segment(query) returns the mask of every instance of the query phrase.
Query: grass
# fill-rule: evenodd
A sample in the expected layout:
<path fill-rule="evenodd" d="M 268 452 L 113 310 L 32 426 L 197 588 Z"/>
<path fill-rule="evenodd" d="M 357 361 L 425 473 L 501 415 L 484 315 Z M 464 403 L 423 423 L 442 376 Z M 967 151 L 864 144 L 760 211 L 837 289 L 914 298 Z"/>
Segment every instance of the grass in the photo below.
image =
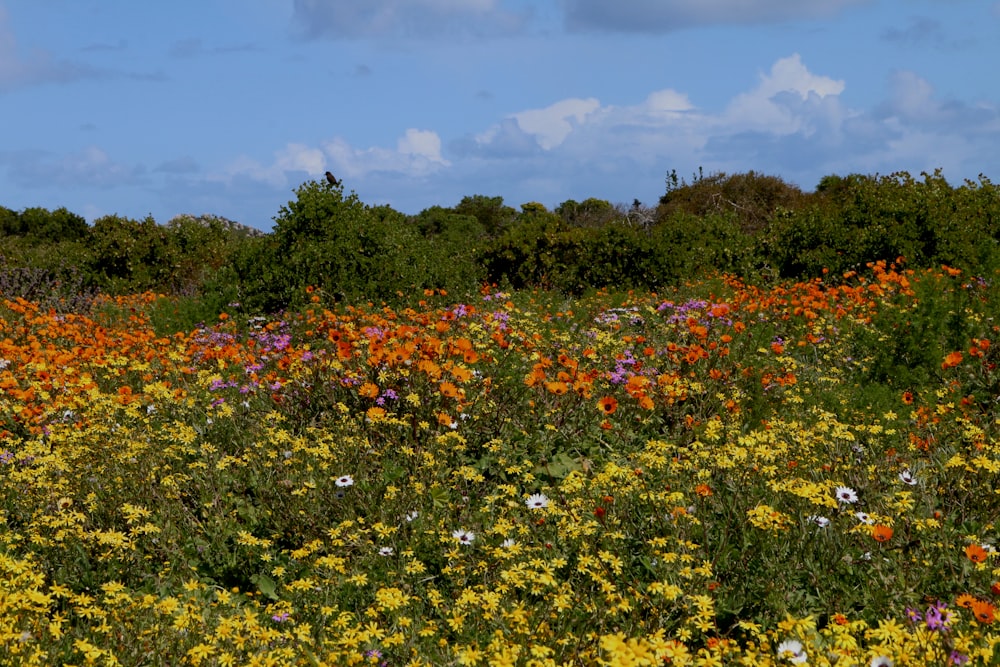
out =
<path fill-rule="evenodd" d="M 690 284 L 669 294 L 593 294 L 572 301 L 546 293 L 484 293 L 462 303 L 434 291 L 414 296 L 411 307 L 335 306 L 315 291 L 311 307 L 274 321 L 223 314 L 209 326 L 169 334 L 156 313 L 172 313 L 170 300 L 150 294 L 96 303 L 89 314 L 63 313 L 20 300 L 0 304 L 0 655 L 2 664 L 135 665 L 716 665 L 729 664 L 904 665 L 993 663 L 996 643 L 998 475 L 996 287 L 948 269 L 918 273 L 880 265 L 838 284 L 823 281 L 755 287 L 731 278 Z"/>

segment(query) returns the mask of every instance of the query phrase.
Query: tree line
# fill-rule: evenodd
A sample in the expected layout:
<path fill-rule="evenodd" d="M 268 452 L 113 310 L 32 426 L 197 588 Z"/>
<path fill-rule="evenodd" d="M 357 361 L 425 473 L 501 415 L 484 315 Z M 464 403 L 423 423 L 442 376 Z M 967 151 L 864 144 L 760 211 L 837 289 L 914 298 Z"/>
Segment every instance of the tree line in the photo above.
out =
<path fill-rule="evenodd" d="M 92 225 L 66 209 L 29 208 L 18 212 L 0 206 L 0 293 L 9 298 L 62 290 L 60 298 L 93 292 L 122 293 L 148 290 L 201 300 L 213 308 L 232 303 L 254 313 L 300 306 L 309 286 L 340 300 L 389 301 L 422 289 L 467 293 L 488 282 L 512 288 L 544 288 L 576 294 L 595 288 L 658 290 L 707 273 L 733 273 L 751 281 L 841 275 L 880 260 L 891 262 L 903 257 L 909 267 L 946 265 L 986 277 L 1000 267 L 1000 189 L 984 176 L 952 186 L 939 171 L 914 177 L 909 174 L 826 176 L 808 193 L 776 176 L 757 173 L 695 173 L 689 180 L 672 171 L 665 178 L 664 193 L 655 205 L 615 205 L 601 199 L 567 200 L 552 210 L 534 202 L 511 208 L 501 197 L 473 195 L 450 207 L 434 206 L 413 215 L 365 203 L 338 183 L 309 181 L 296 188 L 294 198 L 279 210 L 269 234 L 214 216 L 179 216 L 162 225 L 151 218 L 135 220 L 115 215 L 98 218 Z"/>

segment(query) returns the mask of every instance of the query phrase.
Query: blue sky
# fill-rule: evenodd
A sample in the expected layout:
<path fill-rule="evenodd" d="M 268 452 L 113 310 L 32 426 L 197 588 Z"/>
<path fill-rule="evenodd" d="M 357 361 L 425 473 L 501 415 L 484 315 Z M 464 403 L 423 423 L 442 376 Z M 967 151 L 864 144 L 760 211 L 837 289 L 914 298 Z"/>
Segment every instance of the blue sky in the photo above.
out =
<path fill-rule="evenodd" d="M 1000 182 L 1000 0 L 342 0 L 0 0 L 0 205 L 15 209 L 64 206 L 90 220 L 111 213 L 164 223 L 175 215 L 213 213 L 266 230 L 298 185 L 331 170 L 364 201 L 414 214 L 431 205 L 453 206 L 467 195 L 501 196 L 512 207 L 534 200 L 551 208 L 568 199 L 655 204 L 671 168 L 686 177 L 696 171 L 768 172 L 811 191 L 824 174 L 942 171 L 953 184 L 982 173 Z"/>

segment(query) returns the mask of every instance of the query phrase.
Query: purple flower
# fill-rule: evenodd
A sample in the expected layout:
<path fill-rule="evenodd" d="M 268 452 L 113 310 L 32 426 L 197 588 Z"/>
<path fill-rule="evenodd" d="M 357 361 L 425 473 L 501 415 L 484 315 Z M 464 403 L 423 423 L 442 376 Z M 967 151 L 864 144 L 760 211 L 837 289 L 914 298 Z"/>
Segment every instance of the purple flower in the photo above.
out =
<path fill-rule="evenodd" d="M 929 630 L 947 630 L 947 625 L 951 622 L 952 616 L 951 612 L 947 610 L 947 605 L 939 600 L 929 607 L 924 618 Z"/>
<path fill-rule="evenodd" d="M 909 621 L 915 623 L 920 623 L 923 619 L 922 614 L 918 610 L 911 608 L 907 608 L 905 613 Z"/>
<path fill-rule="evenodd" d="M 952 665 L 962 665 L 969 662 L 970 658 L 964 654 L 960 653 L 956 650 L 953 650 L 950 654 L 949 659 Z"/>

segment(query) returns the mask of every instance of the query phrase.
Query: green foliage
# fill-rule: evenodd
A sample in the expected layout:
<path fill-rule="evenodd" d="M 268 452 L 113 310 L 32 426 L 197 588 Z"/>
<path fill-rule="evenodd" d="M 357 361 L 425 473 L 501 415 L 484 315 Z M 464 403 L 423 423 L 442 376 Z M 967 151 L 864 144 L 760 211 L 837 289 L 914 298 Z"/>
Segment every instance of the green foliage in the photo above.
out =
<path fill-rule="evenodd" d="M 408 221 L 405 216 L 387 206 L 370 207 L 361 202 L 355 194 L 345 196 L 340 186 L 310 181 L 296 189 L 296 199 L 280 209 L 272 237 L 247 244 L 235 260 L 236 273 L 240 276 L 242 297 L 251 307 L 272 310 L 303 302 L 307 287 L 317 288 L 339 300 L 392 300 L 403 290 L 440 288 L 469 291 L 478 283 L 478 269 L 470 262 L 471 254 L 467 239 L 454 239 L 457 234 L 444 222 L 441 227 L 444 243 L 422 235 L 419 226 Z M 471 221 L 461 215 L 454 223 L 468 227 Z"/>
<path fill-rule="evenodd" d="M 79 241 L 85 238 L 88 232 L 88 227 L 84 218 L 62 207 L 53 211 L 39 207 L 32 207 L 24 210 L 18 215 L 7 209 L 0 210 L 0 232 L 5 234 L 25 236 L 41 242 Z"/>
<path fill-rule="evenodd" d="M 170 293 L 191 298 L 196 302 L 204 302 L 206 310 L 199 318 L 215 316 L 227 304 L 238 300 L 238 285 L 232 263 L 233 254 L 250 238 L 246 231 L 221 218 L 210 216 L 177 216 L 165 226 L 175 259 L 172 268 Z"/>
<path fill-rule="evenodd" d="M 66 282 L 68 266 L 75 267 L 80 286 L 116 293 L 150 290 L 209 301 L 212 310 L 236 301 L 249 311 L 277 311 L 303 302 L 309 285 L 341 300 L 393 300 L 410 289 L 442 289 L 463 293 L 476 289 L 483 281 L 580 294 L 597 287 L 659 289 L 711 273 L 732 273 L 760 283 L 783 277 L 839 276 L 877 262 L 891 263 L 902 257 L 910 268 L 950 265 L 973 275 L 990 275 L 1000 264 L 1000 189 L 983 175 L 953 188 L 938 171 L 914 179 L 910 174 L 825 176 L 810 195 L 777 177 L 755 173 L 705 175 L 699 171 L 690 182 L 671 172 L 655 212 L 634 201 L 630 210 L 601 199 L 566 200 L 552 212 L 539 202 L 526 203 L 518 213 L 498 196 L 468 195 L 452 208 L 433 206 L 409 218 L 387 206 L 369 206 L 338 186 L 310 181 L 296 190 L 296 198 L 278 212 L 272 234 L 262 234 L 215 216 L 179 216 L 165 225 L 108 215 L 88 227 L 83 218 L 62 208 L 51 211 L 36 207 L 17 212 L 0 207 L 0 232 L 8 265 L 41 269 L 50 280 Z"/>
<path fill-rule="evenodd" d="M 478 240 L 485 236 L 486 232 L 485 228 L 474 215 L 456 213 L 454 210 L 437 206 L 432 206 L 413 217 L 410 221 L 424 237 L 460 244 L 468 244 Z"/>
<path fill-rule="evenodd" d="M 17 235 L 21 234 L 21 222 L 18 213 L 0 205 L 0 236 Z"/>
<path fill-rule="evenodd" d="M 693 279 L 697 276 L 718 272 L 727 272 L 744 276 L 753 275 L 760 260 L 756 255 L 757 250 L 755 236 L 743 231 L 732 214 L 713 214 L 702 216 L 676 212 L 658 222 L 649 232 L 654 240 L 653 251 L 658 256 L 664 268 L 675 281 Z"/>
<path fill-rule="evenodd" d="M 932 271 L 913 281 L 913 293 L 888 300 L 873 318 L 855 332 L 855 349 L 852 356 L 861 361 L 856 377 L 861 385 L 882 384 L 901 390 L 926 384 L 936 379 L 941 361 L 948 353 L 968 347 L 971 340 L 981 333 L 982 323 L 990 321 L 992 313 L 987 305 L 997 301 L 997 290 L 993 285 L 979 277 L 943 276 Z"/>
<path fill-rule="evenodd" d="M 518 289 L 531 286 L 575 292 L 583 288 L 576 276 L 582 249 L 582 230 L 569 230 L 561 218 L 554 214 L 529 207 L 495 240 L 482 250 L 479 261 L 484 266 L 488 280 L 497 283 L 505 282 Z"/>
<path fill-rule="evenodd" d="M 982 176 L 978 182 L 969 181 L 953 189 L 937 171 L 918 181 L 905 172 L 884 176 L 829 176 L 820 181 L 816 194 L 808 205 L 773 218 L 761 243 L 763 253 L 782 275 L 792 277 L 816 276 L 825 268 L 835 274 L 861 269 L 868 263 L 880 261 L 891 262 L 902 256 L 910 266 L 926 267 L 944 264 L 975 272 L 995 264 L 1000 230 L 1000 196 L 996 187 Z"/>
<path fill-rule="evenodd" d="M 555 209 L 555 213 L 571 226 L 578 227 L 602 227 L 623 218 L 621 214 L 609 201 L 593 198 L 589 198 L 580 203 L 573 200 L 566 200 Z"/>
<path fill-rule="evenodd" d="M 667 192 L 661 197 L 657 215 L 662 220 L 678 212 L 702 216 L 713 214 L 732 214 L 742 231 L 752 233 L 763 229 L 776 212 L 783 209 L 794 209 L 801 205 L 804 195 L 798 187 L 787 183 L 779 177 L 760 174 L 753 171 L 730 175 L 720 172 L 705 176 L 700 173 L 690 183 L 678 179 L 675 171 L 667 177 Z"/>
<path fill-rule="evenodd" d="M 96 219 L 88 240 L 92 254 L 90 269 L 103 289 L 113 293 L 121 293 L 171 289 L 175 271 L 176 252 L 165 229 L 157 225 L 151 216 L 139 221 L 116 215 L 109 215 Z"/>
<path fill-rule="evenodd" d="M 479 258 L 490 281 L 508 284 L 515 288 L 538 287 L 579 295 L 592 288 L 637 289 L 660 289 L 711 271 L 739 271 L 754 263 L 752 238 L 742 232 L 730 216 L 711 215 L 704 218 L 678 212 L 648 229 L 619 220 L 602 226 L 570 226 L 563 216 L 528 208 L 499 238 L 485 247 Z"/>
<path fill-rule="evenodd" d="M 453 209 L 455 213 L 462 215 L 469 215 L 477 219 L 488 235 L 492 237 L 502 233 L 507 226 L 512 223 L 517 214 L 514 208 L 504 205 L 502 196 L 488 197 L 483 195 L 465 196 Z"/>

